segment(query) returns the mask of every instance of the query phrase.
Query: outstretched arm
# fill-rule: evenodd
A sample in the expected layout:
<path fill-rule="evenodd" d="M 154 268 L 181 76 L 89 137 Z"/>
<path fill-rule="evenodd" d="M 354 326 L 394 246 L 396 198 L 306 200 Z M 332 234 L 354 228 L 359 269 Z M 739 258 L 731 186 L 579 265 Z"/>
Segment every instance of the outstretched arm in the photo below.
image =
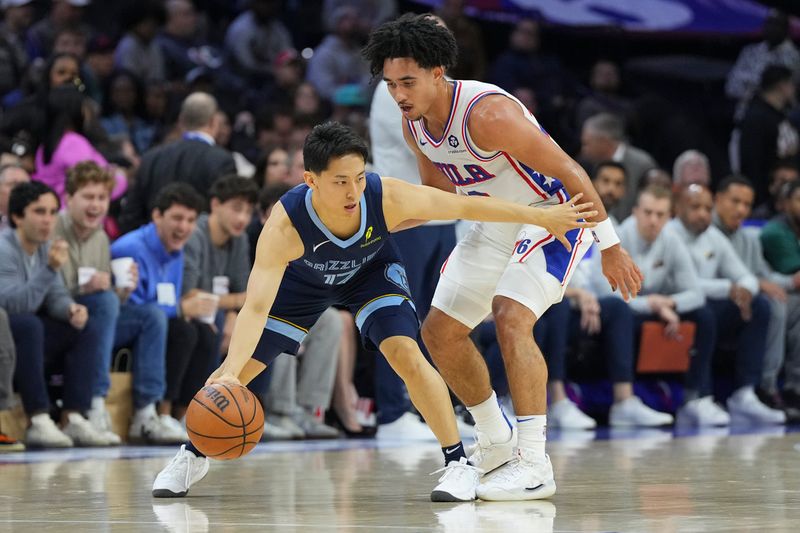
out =
<path fill-rule="evenodd" d="M 387 227 L 391 230 L 410 220 L 430 219 L 437 220 L 466 219 L 491 222 L 503 222 L 533 224 L 544 227 L 563 243 L 567 249 L 572 249 L 564 234 L 571 229 L 583 227 L 594 227 L 595 223 L 581 220 L 597 215 L 590 203 L 573 205 L 565 204 L 543 208 L 532 207 L 489 197 L 468 196 L 451 194 L 431 187 L 413 185 L 394 178 L 383 178 L 383 204 Z M 573 199 L 576 203 L 582 197 L 578 195 Z"/>
<path fill-rule="evenodd" d="M 468 125 L 471 138 L 477 146 L 486 151 L 503 151 L 542 174 L 558 178 L 572 196 L 582 193 L 584 200 L 592 203 L 598 214 L 592 219 L 599 224 L 594 232 L 602 251 L 602 263 L 604 272 L 614 290 L 619 289 L 626 300 L 639 292 L 643 278 L 638 268 L 622 248 L 601 201 L 588 176 L 581 166 L 566 154 L 551 138 L 532 122 L 526 118 L 520 105 L 514 101 L 502 95 L 491 95 L 480 101 L 470 114 Z"/>
<path fill-rule="evenodd" d="M 217 382 L 236 382 L 245 377 L 242 372 L 251 357 L 262 335 L 268 314 L 273 304 L 288 263 L 303 254 L 303 244 L 297 232 L 292 225 L 281 203 L 277 203 L 262 231 L 258 241 L 255 262 L 249 278 L 244 305 L 238 314 L 234 328 L 227 357 L 223 363 L 210 377 L 208 383 Z M 243 381 L 249 381 L 253 376 L 248 376 Z"/>

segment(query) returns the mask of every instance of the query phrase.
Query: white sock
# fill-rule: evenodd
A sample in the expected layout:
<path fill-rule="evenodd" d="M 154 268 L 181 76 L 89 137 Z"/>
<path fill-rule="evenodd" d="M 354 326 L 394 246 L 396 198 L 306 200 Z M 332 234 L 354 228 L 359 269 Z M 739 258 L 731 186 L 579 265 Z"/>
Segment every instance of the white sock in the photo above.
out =
<path fill-rule="evenodd" d="M 105 398 L 101 396 L 97 397 L 93 397 L 92 399 L 91 406 L 91 410 L 104 410 L 105 408 Z"/>
<path fill-rule="evenodd" d="M 518 443 L 518 447 L 532 450 L 539 454 L 544 455 L 545 451 L 546 433 L 546 415 L 517 415 Z"/>
<path fill-rule="evenodd" d="M 493 390 L 491 395 L 488 399 L 477 405 L 467 408 L 474 419 L 478 429 L 489 437 L 490 442 L 495 443 L 503 443 L 508 441 L 512 435 L 511 425 L 502 410 L 498 402 L 495 392 Z"/>

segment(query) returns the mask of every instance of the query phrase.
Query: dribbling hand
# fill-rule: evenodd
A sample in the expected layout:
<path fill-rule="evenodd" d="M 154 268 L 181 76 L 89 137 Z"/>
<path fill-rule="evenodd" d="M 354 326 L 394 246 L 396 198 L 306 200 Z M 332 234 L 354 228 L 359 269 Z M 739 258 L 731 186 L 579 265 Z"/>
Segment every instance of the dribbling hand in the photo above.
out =
<path fill-rule="evenodd" d="M 208 386 L 216 383 L 228 385 L 241 385 L 239 379 L 228 371 L 223 365 L 213 372 L 206 381 L 205 386 Z"/>

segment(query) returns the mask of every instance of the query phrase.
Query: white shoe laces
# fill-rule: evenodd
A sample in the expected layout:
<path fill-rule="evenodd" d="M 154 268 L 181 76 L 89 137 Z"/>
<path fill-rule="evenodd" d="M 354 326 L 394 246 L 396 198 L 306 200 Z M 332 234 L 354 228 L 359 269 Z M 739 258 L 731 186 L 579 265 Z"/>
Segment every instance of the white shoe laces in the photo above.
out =
<path fill-rule="evenodd" d="M 438 482 L 443 482 L 448 476 L 453 477 L 459 477 L 467 473 L 477 472 L 480 476 L 485 472 L 481 469 L 474 466 L 465 461 L 458 461 L 460 462 L 452 461 L 447 465 L 430 473 L 429 475 L 435 475 L 441 472 L 445 473 L 439 478 Z"/>
<path fill-rule="evenodd" d="M 188 488 L 191 475 L 191 461 L 190 452 L 186 451 L 185 445 L 182 445 L 180 450 L 177 455 L 173 458 L 164 470 L 168 477 L 173 480 L 178 481 L 181 479 L 180 472 L 181 463 L 186 462 L 185 475 L 183 480 L 184 484 L 184 487 Z"/>

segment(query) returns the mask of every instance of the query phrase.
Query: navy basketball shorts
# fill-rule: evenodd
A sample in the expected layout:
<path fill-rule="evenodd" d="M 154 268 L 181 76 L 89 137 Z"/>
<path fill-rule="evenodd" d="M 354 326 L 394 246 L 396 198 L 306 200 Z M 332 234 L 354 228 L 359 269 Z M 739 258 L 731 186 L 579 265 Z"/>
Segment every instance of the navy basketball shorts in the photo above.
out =
<path fill-rule="evenodd" d="M 263 334 L 252 357 L 265 364 L 269 364 L 281 353 L 297 354 L 300 345 L 321 314 L 329 307 L 335 305 L 345 308 L 353 314 L 363 342 L 368 349 L 377 350 L 385 339 L 395 336 L 404 336 L 418 340 L 419 322 L 410 292 L 404 266 L 400 263 L 395 262 L 369 266 L 368 270 L 355 276 L 343 285 L 323 288 L 305 284 L 300 280 L 287 275 L 283 280 L 267 320 Z"/>

